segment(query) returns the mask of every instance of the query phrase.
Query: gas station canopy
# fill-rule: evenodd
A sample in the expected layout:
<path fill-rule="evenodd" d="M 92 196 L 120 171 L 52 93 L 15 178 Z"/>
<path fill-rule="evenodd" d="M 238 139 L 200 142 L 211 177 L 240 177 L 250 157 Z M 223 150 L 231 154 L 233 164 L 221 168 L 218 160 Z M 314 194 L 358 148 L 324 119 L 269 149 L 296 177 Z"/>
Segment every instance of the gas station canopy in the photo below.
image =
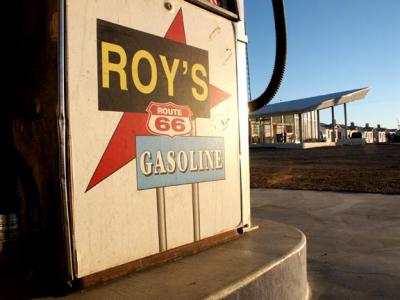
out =
<path fill-rule="evenodd" d="M 343 104 L 357 100 L 360 100 L 365 97 L 370 88 L 366 87 L 362 88 L 328 94 L 295 100 L 277 103 L 270 104 L 265 106 L 259 110 L 254 112 L 250 114 L 250 117 L 255 117 L 265 115 L 278 115 L 290 113 L 300 113 L 309 111 L 325 109 L 334 106 Z"/>

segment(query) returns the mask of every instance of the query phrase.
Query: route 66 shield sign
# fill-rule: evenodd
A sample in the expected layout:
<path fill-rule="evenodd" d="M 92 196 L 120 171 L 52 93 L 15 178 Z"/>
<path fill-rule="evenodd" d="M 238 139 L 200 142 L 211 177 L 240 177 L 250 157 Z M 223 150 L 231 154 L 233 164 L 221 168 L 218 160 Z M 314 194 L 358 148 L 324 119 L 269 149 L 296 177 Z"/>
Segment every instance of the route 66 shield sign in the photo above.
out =
<path fill-rule="evenodd" d="M 148 113 L 147 127 L 150 132 L 157 135 L 165 135 L 170 137 L 186 135 L 190 134 L 192 130 L 192 112 L 188 106 L 183 106 L 177 105 L 171 102 L 165 103 L 161 103 L 151 102 L 146 110 Z"/>

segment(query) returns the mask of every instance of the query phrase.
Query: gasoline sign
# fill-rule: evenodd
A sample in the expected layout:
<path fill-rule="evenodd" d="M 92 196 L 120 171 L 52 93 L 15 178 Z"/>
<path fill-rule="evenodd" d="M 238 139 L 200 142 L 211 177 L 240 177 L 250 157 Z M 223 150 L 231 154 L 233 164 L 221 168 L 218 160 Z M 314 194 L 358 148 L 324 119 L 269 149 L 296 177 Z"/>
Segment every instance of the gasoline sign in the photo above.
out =
<path fill-rule="evenodd" d="M 145 137 L 141 136 L 136 138 L 137 142 L 137 166 L 138 190 L 166 186 L 170 186 L 198 182 L 221 180 L 225 178 L 224 143 L 224 138 L 220 137 L 177 137 L 173 139 L 165 137 Z"/>

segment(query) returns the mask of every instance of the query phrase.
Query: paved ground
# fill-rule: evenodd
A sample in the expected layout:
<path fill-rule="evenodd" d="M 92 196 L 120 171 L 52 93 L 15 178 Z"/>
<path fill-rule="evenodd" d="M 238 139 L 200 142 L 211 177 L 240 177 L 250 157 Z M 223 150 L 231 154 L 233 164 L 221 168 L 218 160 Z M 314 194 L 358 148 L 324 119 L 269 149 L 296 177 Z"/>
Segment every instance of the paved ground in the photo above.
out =
<path fill-rule="evenodd" d="M 251 188 L 272 188 L 304 190 L 323 190 L 357 192 L 392 193 L 400 193 L 400 144 L 369 144 L 365 145 L 343 146 L 308 149 L 250 149 Z"/>
<path fill-rule="evenodd" d="M 296 226 L 306 234 L 308 251 L 308 275 L 314 299 L 360 299 L 364 300 L 373 299 L 400 299 L 400 195 L 390 195 L 355 193 L 344 193 L 269 189 L 252 189 L 252 215 L 257 218 L 274 220 Z"/>
<path fill-rule="evenodd" d="M 392 195 L 291 190 L 265 189 L 253 189 L 251 193 L 252 199 L 252 216 L 255 224 L 265 225 L 271 220 L 292 225 L 303 231 L 307 235 L 308 278 L 314 299 L 332 299 L 371 300 L 400 299 L 400 195 Z M 141 273 L 140 277 L 131 276 L 87 291 L 72 295 L 67 299 L 128 299 L 132 299 L 130 292 L 135 285 L 142 286 L 148 284 L 148 278 L 143 280 L 152 272 L 161 275 L 160 286 L 145 286 L 145 289 L 159 296 L 154 299 L 173 298 L 174 294 L 163 294 L 168 283 L 174 284 L 178 277 L 188 293 L 184 298 L 189 300 L 195 291 L 200 294 L 208 289 L 216 291 L 216 288 L 199 279 L 198 274 L 214 281 L 212 274 L 223 272 L 228 265 L 238 270 L 237 264 L 242 259 L 235 258 L 223 263 L 221 269 L 211 270 L 218 265 L 214 262 L 236 248 L 245 253 L 249 253 L 245 246 L 227 245 L 174 264 L 167 266 L 167 276 L 157 269 Z M 192 260 L 196 271 L 174 276 L 173 270 L 188 264 Z M 272 243 L 259 238 L 265 247 L 262 252 L 284 246 L 281 242 Z M 267 225 L 271 234 L 279 234 L 278 230 L 272 225 Z M 205 256 L 207 262 L 212 261 L 212 264 L 195 262 Z M 234 272 L 229 272 L 221 277 L 228 280 Z M 255 246 L 256 252 L 260 250 L 260 246 L 256 242 Z M 282 284 L 282 280 L 275 280 L 276 283 Z M 171 277 L 169 281 L 162 279 Z M 24 298 L 12 297 L 16 299 L 28 299 Z M 250 263 L 247 267 L 253 267 Z"/>

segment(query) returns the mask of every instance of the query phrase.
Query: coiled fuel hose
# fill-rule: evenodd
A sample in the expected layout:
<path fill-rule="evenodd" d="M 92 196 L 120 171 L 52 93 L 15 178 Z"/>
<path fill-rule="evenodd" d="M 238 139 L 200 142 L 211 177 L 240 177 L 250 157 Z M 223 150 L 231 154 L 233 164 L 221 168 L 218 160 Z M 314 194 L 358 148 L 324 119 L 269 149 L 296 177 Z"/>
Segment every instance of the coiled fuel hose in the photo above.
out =
<path fill-rule="evenodd" d="M 249 112 L 253 112 L 258 110 L 268 104 L 276 94 L 281 84 L 285 70 L 287 57 L 287 35 L 286 24 L 285 9 L 284 0 L 272 0 L 276 35 L 276 50 L 274 68 L 272 74 L 271 79 L 267 87 L 264 91 L 257 99 L 251 100 L 248 104 Z"/>

